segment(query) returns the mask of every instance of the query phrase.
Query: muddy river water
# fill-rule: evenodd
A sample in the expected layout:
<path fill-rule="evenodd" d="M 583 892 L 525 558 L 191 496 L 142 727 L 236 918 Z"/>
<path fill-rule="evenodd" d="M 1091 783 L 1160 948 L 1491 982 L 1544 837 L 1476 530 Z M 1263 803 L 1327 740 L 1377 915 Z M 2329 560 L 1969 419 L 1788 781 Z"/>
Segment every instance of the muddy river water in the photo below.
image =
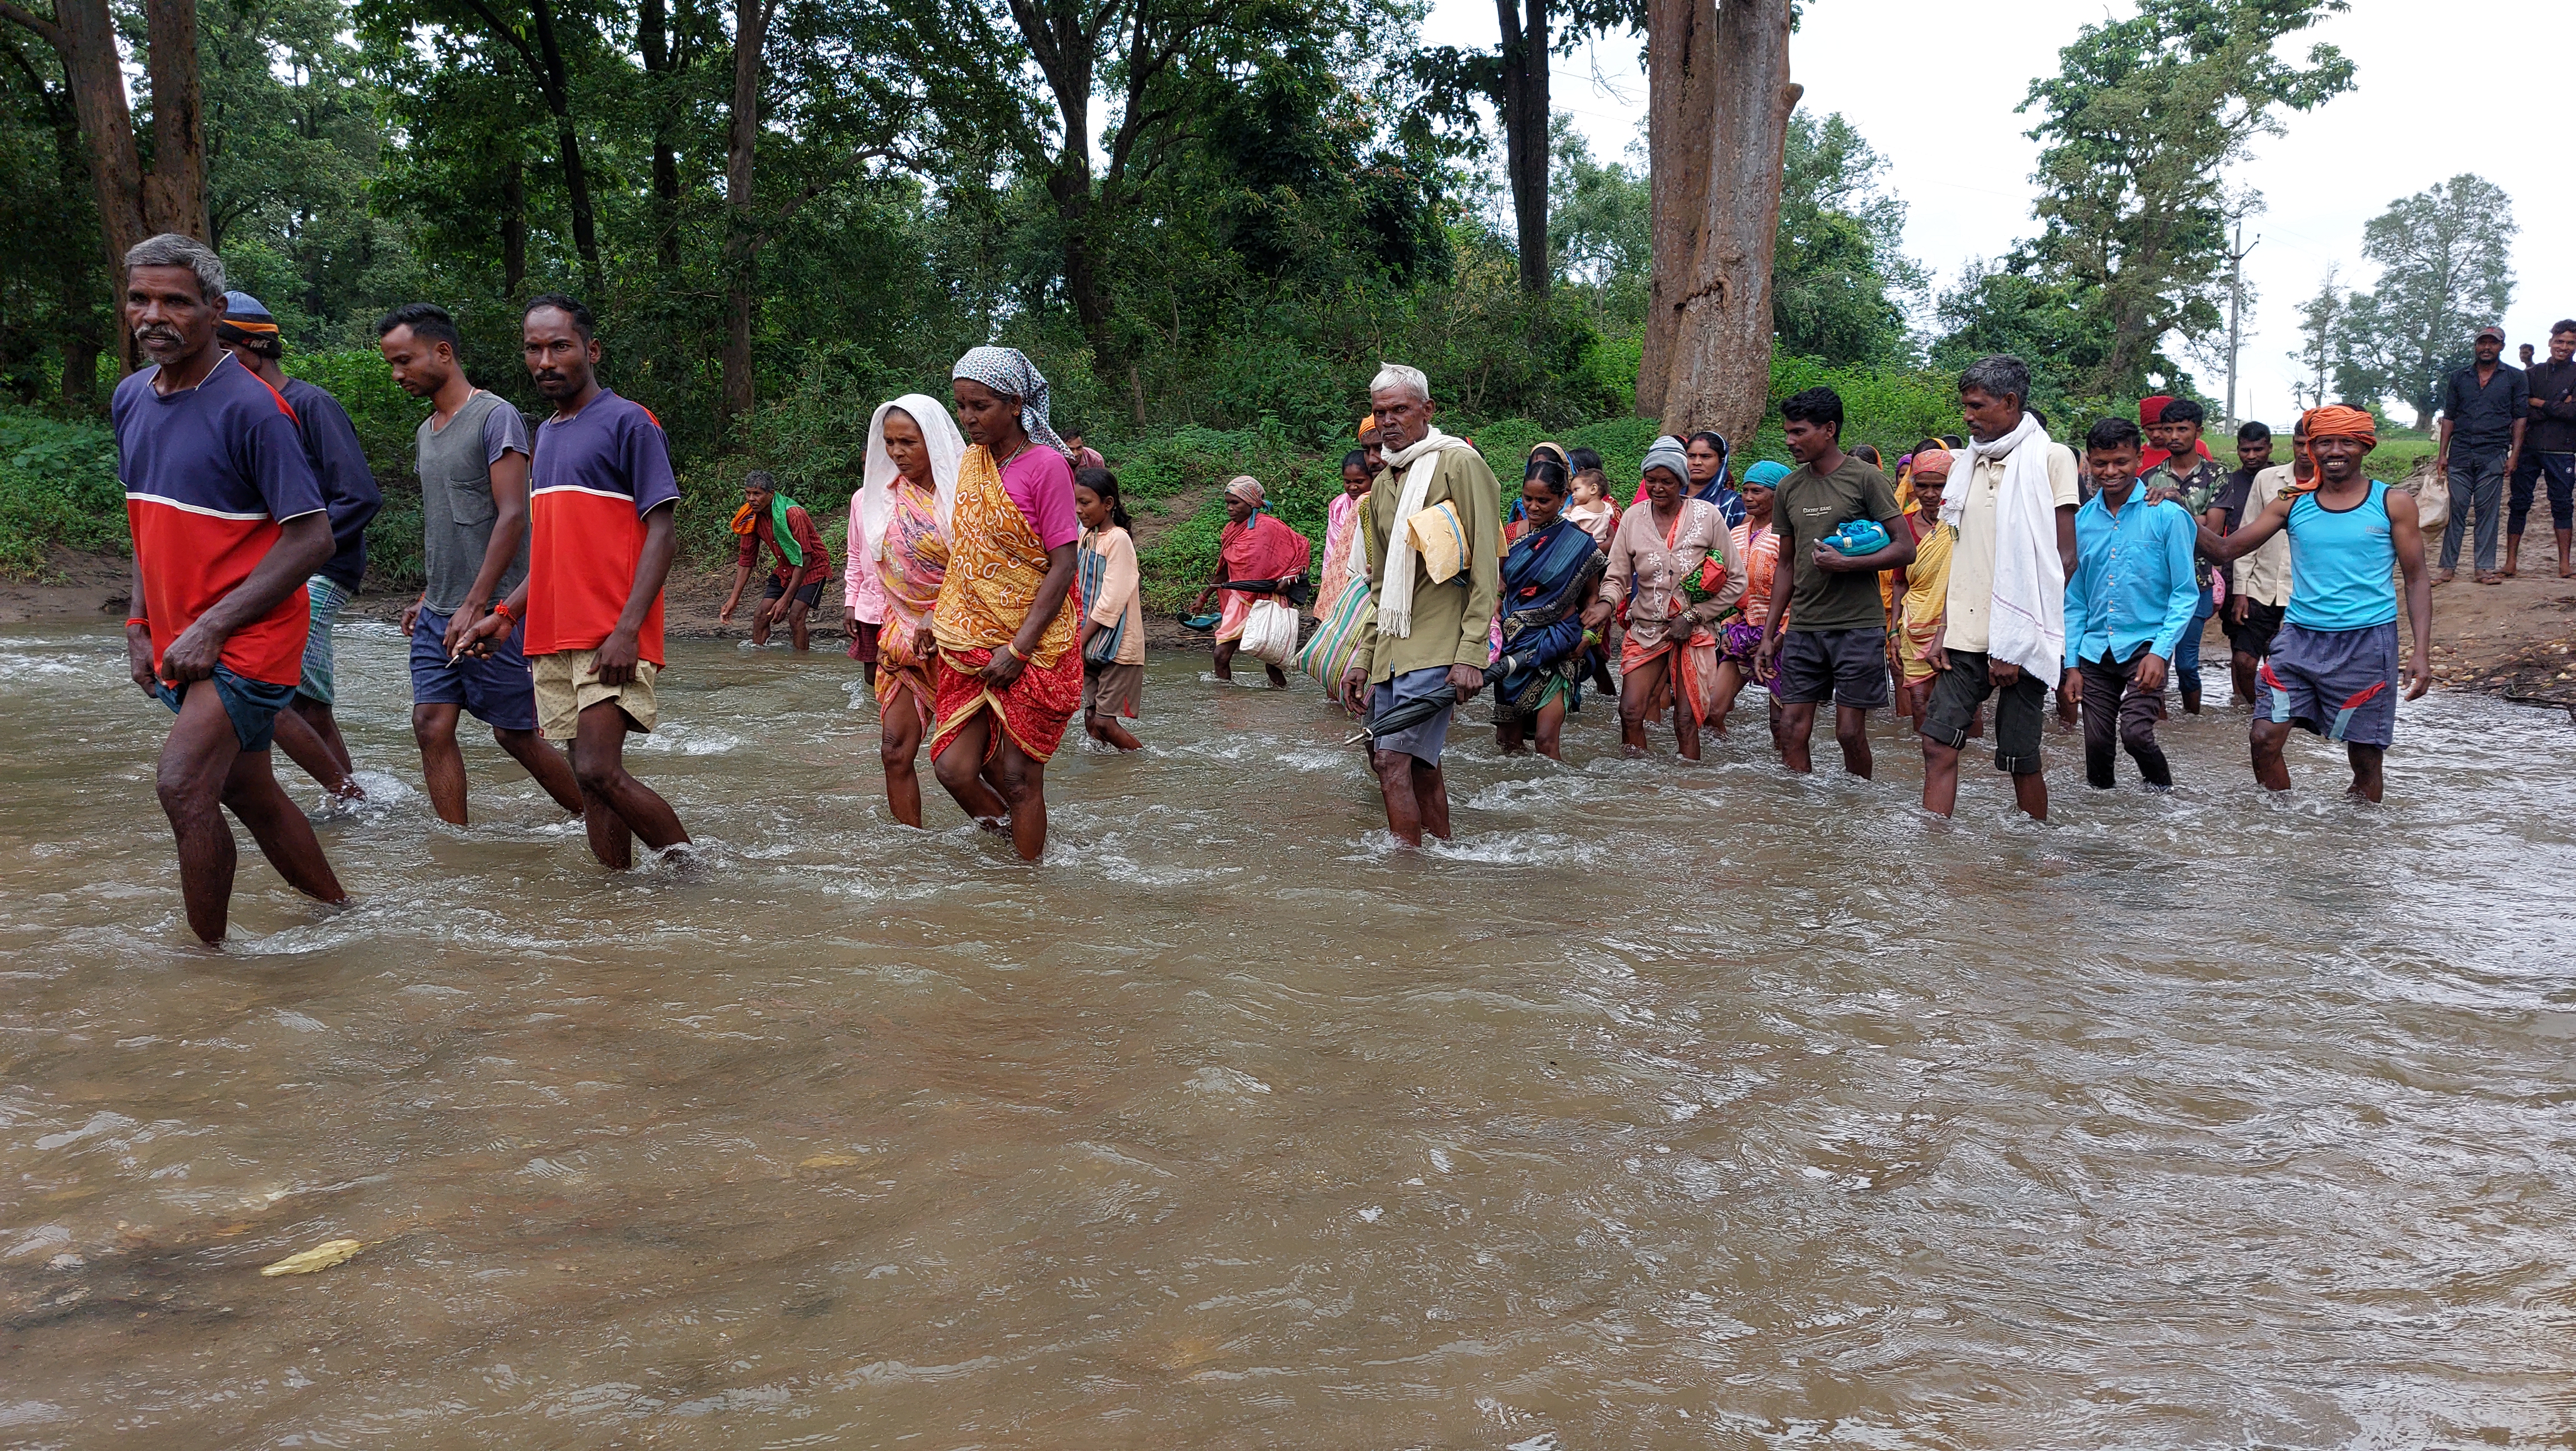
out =
<path fill-rule="evenodd" d="M 444 828 L 419 796 L 399 640 L 344 626 L 342 716 L 376 803 L 321 828 L 356 906 L 333 914 L 296 899 L 247 849 L 231 952 L 191 947 L 149 769 L 167 715 L 128 685 L 112 630 L 14 629 L 0 646 L 0 1445 L 38 1447 L 2032 1447 L 2567 1445 L 2576 1434 L 2576 737 L 2556 716 L 2445 694 L 2404 707 L 2385 808 L 2341 802 L 2338 755 L 2301 742 L 2290 799 L 2259 799 L 2234 713 L 2168 727 L 2179 792 L 2087 794 L 2071 740 L 2050 738 L 2058 822 L 2017 824 L 1992 773 L 1972 772 L 1956 824 L 1920 819 L 1912 748 L 1880 722 L 1881 782 L 1784 780 L 1753 731 L 1693 767 L 1616 756 L 1599 702 L 1569 732 L 1570 768 L 1496 755 L 1486 731 L 1458 737 L 1459 844 L 1414 855 L 1386 848 L 1372 782 L 1313 693 L 1219 689 L 1179 656 L 1151 666 L 1141 757 L 1065 754 L 1049 775 L 1057 842 L 1031 869 L 933 795 L 929 834 L 891 826 L 876 777 L 874 712 L 846 659 L 675 644 L 660 732 L 632 756 L 704 845 L 697 864 L 609 878 L 528 780 L 469 727 L 477 826 Z M 365 1248 L 321 1274 L 264 1279 L 260 1266 L 339 1237 Z"/>

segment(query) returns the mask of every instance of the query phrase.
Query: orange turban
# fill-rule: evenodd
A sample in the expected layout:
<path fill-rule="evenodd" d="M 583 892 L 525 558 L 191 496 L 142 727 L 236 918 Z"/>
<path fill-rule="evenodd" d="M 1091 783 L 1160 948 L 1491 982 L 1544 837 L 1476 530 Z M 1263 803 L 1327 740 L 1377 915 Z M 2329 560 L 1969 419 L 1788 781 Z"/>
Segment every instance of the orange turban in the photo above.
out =
<path fill-rule="evenodd" d="M 1913 456 L 1909 476 L 1919 479 L 1939 479 L 1946 480 L 1953 466 L 1953 456 L 1946 451 L 1935 449 L 1922 452 Z"/>
<path fill-rule="evenodd" d="M 2311 443 L 2318 438 L 2328 436 L 2360 437 L 2376 447 L 2375 420 L 2367 411 L 2343 405 L 2329 405 L 2307 411 L 2301 422 Z"/>
<path fill-rule="evenodd" d="M 1357 432 L 1358 439 L 1364 442 L 1376 432 L 1377 425 L 1373 415 L 1363 417 L 1359 424 Z"/>
<path fill-rule="evenodd" d="M 2314 452 L 2314 441 L 2323 436 L 2359 437 L 2372 449 L 2376 446 L 2375 422 L 2371 414 L 2364 410 L 2341 405 L 2328 405 L 2306 412 L 2300 423 L 2307 440 L 2299 446 L 2306 455 L 2311 474 L 2305 482 L 2294 480 L 2282 490 L 2285 496 L 2308 492 L 2324 480 Z"/>

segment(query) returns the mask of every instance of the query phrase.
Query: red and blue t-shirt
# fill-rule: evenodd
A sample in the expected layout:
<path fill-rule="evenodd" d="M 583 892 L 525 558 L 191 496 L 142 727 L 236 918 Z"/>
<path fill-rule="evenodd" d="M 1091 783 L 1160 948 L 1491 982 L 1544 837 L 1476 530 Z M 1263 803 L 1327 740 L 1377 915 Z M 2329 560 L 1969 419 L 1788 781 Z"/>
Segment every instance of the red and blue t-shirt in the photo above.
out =
<path fill-rule="evenodd" d="M 571 418 L 549 418 L 539 427 L 531 460 L 531 531 L 525 648 L 529 656 L 596 649 L 614 629 L 631 593 L 645 535 L 644 516 L 677 500 L 679 492 L 663 430 L 654 416 L 640 405 L 604 389 Z M 657 595 L 639 633 L 639 655 L 659 667 L 663 662 L 663 604 Z"/>
<path fill-rule="evenodd" d="M 113 393 L 112 418 L 129 521 L 156 663 L 174 640 L 250 575 L 280 536 L 282 522 L 324 510 L 324 498 L 292 411 L 275 391 L 226 352 L 198 386 L 165 396 L 152 386 L 159 369 L 149 366 L 127 377 Z M 227 639 L 220 658 L 223 666 L 246 679 L 284 686 L 299 682 L 309 620 L 307 593 L 300 585 L 286 600 Z"/>

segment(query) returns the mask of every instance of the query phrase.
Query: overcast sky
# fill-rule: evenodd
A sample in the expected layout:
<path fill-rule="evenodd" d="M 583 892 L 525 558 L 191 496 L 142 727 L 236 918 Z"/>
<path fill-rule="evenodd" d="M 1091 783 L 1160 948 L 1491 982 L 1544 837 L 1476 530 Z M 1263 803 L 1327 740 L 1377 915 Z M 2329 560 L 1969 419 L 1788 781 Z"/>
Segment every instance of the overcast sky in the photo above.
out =
<path fill-rule="evenodd" d="M 2297 309 L 2336 263 L 2345 286 L 2368 286 L 2376 273 L 2359 255 L 2362 225 L 2396 199 L 2470 170 L 2509 193 L 2519 231 L 2507 358 L 2525 340 L 2543 347 L 2548 323 L 2576 312 L 2569 243 L 2576 238 L 2576 159 L 2563 144 L 2544 155 L 2519 145 L 2528 122 L 2545 111 L 2563 115 L 2566 67 L 2576 55 L 2576 4 L 2426 6 L 2401 0 L 2359 0 L 2351 13 L 2329 18 L 2297 42 L 2331 41 L 2358 65 L 2357 88 L 2309 114 L 2288 116 L 2286 136 L 2262 139 L 2232 179 L 2262 192 L 2268 211 L 2249 220 L 2246 276 L 2259 293 L 2240 366 L 2239 415 L 2280 421 L 2290 413 Z M 2088 0 L 1992 0 L 1967 8 L 1916 0 L 1807 0 L 1791 53 L 1803 111 L 1844 114 L 1890 163 L 1886 183 L 1908 203 L 1907 249 L 1946 286 L 1971 257 L 1995 257 L 2035 231 L 2029 179 L 2038 151 L 2016 106 L 2080 26 L 2132 10 Z M 1643 127 L 1645 88 L 1637 39 L 1619 36 L 1557 63 L 1553 102 L 1585 131 L 1596 157 L 1618 158 Z M 1435 0 L 1426 43 L 1492 46 L 1497 36 L 1494 6 L 1481 0 Z M 2202 379 L 2210 396 L 2223 396 L 2223 374 Z"/>

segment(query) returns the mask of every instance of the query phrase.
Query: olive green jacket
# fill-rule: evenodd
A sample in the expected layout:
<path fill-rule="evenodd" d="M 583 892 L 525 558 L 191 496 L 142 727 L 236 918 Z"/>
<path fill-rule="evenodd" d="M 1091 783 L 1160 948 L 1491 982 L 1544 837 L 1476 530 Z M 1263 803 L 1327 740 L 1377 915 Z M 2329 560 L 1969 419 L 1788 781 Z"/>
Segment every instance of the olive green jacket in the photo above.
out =
<path fill-rule="evenodd" d="M 1404 639 L 1381 636 L 1373 616 L 1363 628 L 1351 665 L 1366 671 L 1371 686 L 1412 670 L 1466 665 L 1482 670 L 1490 661 L 1490 632 L 1499 594 L 1501 553 L 1501 508 L 1498 482 L 1479 454 L 1469 446 L 1443 449 L 1423 500 L 1425 509 L 1453 501 L 1468 537 L 1466 566 L 1446 583 L 1433 584 L 1417 554 L 1411 631 Z M 1397 470 L 1384 469 L 1376 477 L 1357 523 L 1375 593 L 1383 594 L 1380 585 L 1403 481 Z"/>

